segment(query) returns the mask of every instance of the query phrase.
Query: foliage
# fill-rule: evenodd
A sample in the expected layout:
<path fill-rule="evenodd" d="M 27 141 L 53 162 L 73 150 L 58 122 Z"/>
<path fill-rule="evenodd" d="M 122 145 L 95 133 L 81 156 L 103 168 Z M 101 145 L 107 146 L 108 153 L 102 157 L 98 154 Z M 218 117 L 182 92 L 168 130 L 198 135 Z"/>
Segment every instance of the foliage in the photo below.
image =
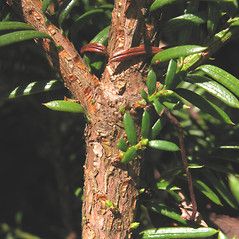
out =
<path fill-rule="evenodd" d="M 196 198 L 198 202 L 198 210 L 202 215 L 203 221 L 209 224 L 209 210 L 205 208 L 206 204 L 215 211 L 229 212 L 233 214 L 238 213 L 238 202 L 239 198 L 238 185 L 238 134 L 239 80 L 225 68 L 216 66 L 216 61 L 210 58 L 230 40 L 239 37 L 239 23 L 238 2 L 234 0 L 208 1 L 195 1 L 155 0 L 149 7 L 148 17 L 155 15 L 161 27 L 160 34 L 168 45 L 167 49 L 161 51 L 152 57 L 146 81 L 147 92 L 142 89 L 142 99 L 139 103 L 143 109 L 138 112 L 140 122 L 140 135 L 135 128 L 137 122 L 127 110 L 124 114 L 123 121 L 126 136 L 118 142 L 119 153 L 122 163 L 129 163 L 133 159 L 140 160 L 143 154 L 144 162 L 147 166 L 143 169 L 145 176 L 150 169 L 161 177 L 154 177 L 151 172 L 150 180 L 146 176 L 142 180 L 139 223 L 135 222 L 137 226 L 132 228 L 144 238 L 185 238 L 208 237 L 217 233 L 219 238 L 223 238 L 223 234 L 212 228 L 202 228 L 197 224 L 181 217 L 180 211 L 191 211 L 182 206 L 183 199 L 189 200 L 190 196 L 187 189 L 187 177 L 181 162 L 180 149 L 183 145 L 177 145 L 178 136 L 177 129 L 178 125 L 169 118 L 165 112 L 177 118 L 184 133 L 184 141 L 186 146 L 188 165 L 193 176 L 193 182 L 196 192 Z M 74 44 L 77 49 L 90 41 L 107 46 L 111 12 L 113 8 L 112 2 L 103 1 L 71 0 L 63 3 L 53 0 L 43 0 L 42 10 L 48 19 L 60 27 L 62 31 Z M 49 36 L 31 29 L 29 25 L 14 21 L 10 13 L 2 7 L 2 21 L 0 25 L 0 46 L 5 47 L 10 44 L 20 44 L 17 42 L 38 38 L 44 38 Z M 5 91 L 5 100 L 37 93 L 65 88 L 56 75 L 54 79 L 43 79 L 14 86 L 15 90 Z M 93 73 L 100 75 L 104 68 L 107 60 L 105 56 L 86 52 L 84 59 Z M 82 107 L 76 103 L 57 99 L 44 105 L 65 112 L 83 112 Z M 10 234 L 4 231 L 5 239 Z M 178 227 L 171 227 L 175 222 Z M 190 226 L 198 226 L 196 230 Z"/>

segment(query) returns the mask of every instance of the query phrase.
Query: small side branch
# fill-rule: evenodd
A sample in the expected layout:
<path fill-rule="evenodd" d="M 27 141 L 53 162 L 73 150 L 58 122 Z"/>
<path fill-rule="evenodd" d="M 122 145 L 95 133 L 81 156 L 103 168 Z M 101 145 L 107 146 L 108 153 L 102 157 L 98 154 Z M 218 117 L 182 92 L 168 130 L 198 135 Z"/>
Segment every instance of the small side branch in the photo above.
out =
<path fill-rule="evenodd" d="M 172 115 L 166 108 L 164 112 L 164 113 L 173 125 L 177 128 L 178 133 L 179 143 L 182 161 L 183 165 L 186 175 L 188 183 L 189 192 L 192 205 L 192 211 L 191 220 L 195 220 L 197 212 L 197 204 L 194 191 L 193 186 L 192 176 L 190 172 L 187 159 L 185 146 L 184 139 L 184 132 L 179 122 L 174 115 Z"/>

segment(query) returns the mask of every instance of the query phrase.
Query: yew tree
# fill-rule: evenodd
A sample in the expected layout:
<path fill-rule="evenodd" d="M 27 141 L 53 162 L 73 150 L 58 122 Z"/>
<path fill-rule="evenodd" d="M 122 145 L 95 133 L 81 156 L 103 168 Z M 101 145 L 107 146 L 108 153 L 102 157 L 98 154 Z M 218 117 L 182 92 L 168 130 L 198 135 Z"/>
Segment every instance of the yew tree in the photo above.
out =
<path fill-rule="evenodd" d="M 234 0 L 177 0 L 131 0 L 99 1 L 73 0 L 69 1 L 47 0 L 8 0 L 7 4 L 9 8 L 17 17 L 18 21 L 2 17 L 0 43 L 1 47 L 32 39 L 37 43 L 46 56 L 57 80 L 36 82 L 22 86 L 9 93 L 8 98 L 48 91 L 61 87 L 66 87 L 73 99 L 46 101 L 45 106 L 52 110 L 83 114 L 86 122 L 85 134 L 86 156 L 84 171 L 83 205 L 82 210 L 82 239 L 173 238 L 209 237 L 219 232 L 208 222 L 209 214 L 201 212 L 203 203 L 197 205 L 198 200 L 221 207 L 224 203 L 232 210 L 238 210 L 239 194 L 237 187 L 238 181 L 237 167 L 230 157 L 237 157 L 233 154 L 221 160 L 221 168 L 214 161 L 222 151 L 237 150 L 238 146 L 230 144 L 226 131 L 235 132 L 235 122 L 230 117 L 230 112 L 239 108 L 239 80 L 225 69 L 216 66 L 215 55 L 225 44 L 238 37 L 239 27 L 238 2 Z M 167 223 L 158 224 L 151 221 L 149 210 L 167 218 Z M 215 128 L 221 129 L 225 137 L 219 142 L 215 132 Z M 95 25 L 91 33 L 83 28 L 92 20 Z M 150 229 L 164 225 L 169 228 Z M 224 166 L 225 172 L 221 172 Z"/>

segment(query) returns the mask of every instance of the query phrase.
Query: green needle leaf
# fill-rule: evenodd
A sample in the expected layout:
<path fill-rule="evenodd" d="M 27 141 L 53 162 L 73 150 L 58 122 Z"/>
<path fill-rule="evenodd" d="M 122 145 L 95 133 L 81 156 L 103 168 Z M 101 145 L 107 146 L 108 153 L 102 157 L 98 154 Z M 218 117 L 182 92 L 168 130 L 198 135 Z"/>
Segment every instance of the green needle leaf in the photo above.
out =
<path fill-rule="evenodd" d="M 133 230 L 137 229 L 140 225 L 140 223 L 138 222 L 134 222 L 130 224 L 130 229 Z"/>
<path fill-rule="evenodd" d="M 226 145 L 224 146 L 220 146 L 221 149 L 228 149 L 239 150 L 239 146 L 235 145 Z"/>
<path fill-rule="evenodd" d="M 185 57 L 194 54 L 199 53 L 206 50 L 208 48 L 196 45 L 182 45 L 184 46 L 180 46 L 169 48 L 158 53 L 154 56 L 151 62 L 151 64 L 157 64 L 161 62 L 167 61 L 171 59 L 176 59 L 181 57 Z"/>
<path fill-rule="evenodd" d="M 149 140 L 148 146 L 155 149 L 167 151 L 177 151 L 181 150 L 179 148 L 176 144 L 169 141 L 163 140 L 151 140 L 150 142 Z"/>
<path fill-rule="evenodd" d="M 108 39 L 109 30 L 110 26 L 108 26 L 106 27 L 97 34 L 91 41 L 93 43 L 98 43 L 103 45 L 107 45 Z"/>
<path fill-rule="evenodd" d="M 215 81 L 207 77 L 198 75 L 188 75 L 188 77 L 186 80 L 193 84 L 195 84 L 201 88 L 207 91 L 207 92 L 223 102 L 229 106 L 235 108 L 239 108 L 239 100 L 228 90 L 223 86 Z"/>
<path fill-rule="evenodd" d="M 201 70 L 213 79 L 223 85 L 238 97 L 239 97 L 239 80 L 235 77 L 229 73 L 222 69 L 213 65 L 203 65 L 197 68 L 197 69 Z"/>
<path fill-rule="evenodd" d="M 173 85 L 174 82 L 173 82 L 175 74 L 176 74 L 177 68 L 177 61 L 173 59 L 171 59 L 169 63 L 166 75 L 165 82 L 166 87 L 164 88 L 169 89 L 171 89 Z"/>
<path fill-rule="evenodd" d="M 196 180 L 195 180 L 194 184 L 197 189 L 203 194 L 207 197 L 213 202 L 218 205 L 221 205 L 222 207 L 222 204 L 219 198 L 212 190 L 209 186 L 208 186 L 202 181 L 198 179 Z"/>
<path fill-rule="evenodd" d="M 0 30 L 28 30 L 33 29 L 31 30 L 35 29 L 30 25 L 22 22 L 12 21 L 2 21 L 4 22 L 0 22 Z"/>
<path fill-rule="evenodd" d="M 166 23 L 163 29 L 164 32 L 172 32 L 176 30 L 181 30 L 186 27 L 195 26 L 197 26 L 201 24 L 205 23 L 205 18 L 199 15 L 191 14 L 185 14 L 171 19 Z"/>
<path fill-rule="evenodd" d="M 229 239 L 225 234 L 220 231 L 219 231 L 218 235 L 218 239 Z"/>
<path fill-rule="evenodd" d="M 165 227 L 167 228 L 162 228 L 156 229 L 158 228 L 150 229 L 146 230 L 140 233 L 142 235 L 142 239 L 169 239 L 173 238 L 177 239 L 182 238 L 202 238 L 209 237 L 219 232 L 216 229 L 204 227 L 199 228 L 181 227 Z"/>
<path fill-rule="evenodd" d="M 189 14 L 185 14 L 180 16 L 179 16 L 169 20 L 168 23 L 173 23 L 171 22 L 178 21 L 178 22 L 182 21 L 186 22 L 186 21 L 191 23 L 194 24 L 199 24 L 197 25 L 205 23 L 205 19 L 200 16 L 201 15 Z"/>
<path fill-rule="evenodd" d="M 9 45 L 11 44 L 20 42 L 33 39 L 36 38 L 47 38 L 51 39 L 51 38 L 48 34 L 40 32 L 33 30 L 27 30 L 23 31 L 18 31 L 6 34 L 0 36 L 0 47 Z"/>
<path fill-rule="evenodd" d="M 124 115 L 123 119 L 124 127 L 128 140 L 131 145 L 133 145 L 137 144 L 137 137 L 136 128 L 133 120 L 129 112 L 126 112 Z"/>
<path fill-rule="evenodd" d="M 119 149 L 124 152 L 126 152 L 128 148 L 128 146 L 126 142 L 122 137 L 118 142 L 117 145 L 118 149 Z"/>
<path fill-rule="evenodd" d="M 155 139 L 159 134 L 162 129 L 164 124 L 164 120 L 162 119 L 158 119 L 152 127 L 151 132 L 151 139 Z"/>
<path fill-rule="evenodd" d="M 69 16 L 74 7 L 78 5 L 79 4 L 79 0 L 71 0 L 69 3 L 60 14 L 58 20 L 59 25 L 61 26 L 62 24 Z"/>
<path fill-rule="evenodd" d="M 201 96 L 189 90 L 179 88 L 175 90 L 176 93 L 189 102 L 203 111 L 211 115 L 217 119 L 224 122 L 228 124 L 233 124 L 233 123 L 230 118 L 224 111 L 214 104 L 205 99 Z"/>
<path fill-rule="evenodd" d="M 48 82 L 46 81 L 41 81 L 33 82 L 19 86 L 12 91 L 9 95 L 8 98 L 10 98 L 10 99 L 22 96 L 25 96 L 42 92 L 46 92 L 48 91 L 60 89 L 64 87 L 63 83 L 61 81 L 57 80 L 52 80 Z"/>
<path fill-rule="evenodd" d="M 162 190 L 172 191 L 176 190 L 180 190 L 180 188 L 171 184 L 171 182 L 164 179 L 160 179 L 162 180 L 159 180 L 156 184 L 157 189 Z"/>
<path fill-rule="evenodd" d="M 235 20 L 237 21 L 233 21 L 230 25 L 230 27 L 239 27 L 239 20 Z"/>
<path fill-rule="evenodd" d="M 228 176 L 229 186 L 233 195 L 234 196 L 238 203 L 239 205 L 239 178 L 235 176 L 232 174 L 231 174 Z"/>
<path fill-rule="evenodd" d="M 151 69 L 150 70 L 147 77 L 146 82 L 147 87 L 148 91 L 148 94 L 151 95 L 155 92 L 156 88 L 157 77 L 155 72 Z"/>
<path fill-rule="evenodd" d="M 173 4 L 177 2 L 181 1 L 180 0 L 159 0 L 155 0 L 151 6 L 150 7 L 150 11 L 153 11 L 158 10 L 158 9 L 168 5 Z M 186 1 L 185 0 L 181 0 L 182 1 Z"/>
<path fill-rule="evenodd" d="M 61 100 L 53 100 L 55 101 L 51 101 L 44 104 L 43 105 L 52 110 L 64 112 L 77 113 L 84 113 L 84 110 L 82 106 L 78 103 L 69 101 Z"/>
<path fill-rule="evenodd" d="M 224 183 L 222 179 L 218 178 L 214 173 L 209 170 L 204 170 L 203 176 L 204 174 L 205 176 L 214 188 L 220 195 L 232 208 L 237 209 L 237 205 L 235 200 L 232 196 L 230 192 Z"/>
<path fill-rule="evenodd" d="M 186 220 L 181 217 L 181 215 L 176 212 L 171 208 L 165 205 L 166 204 L 158 203 L 150 203 L 148 206 L 152 211 L 162 214 L 162 215 L 172 219 L 176 221 L 182 223 L 180 224 L 186 225 L 188 224 Z"/>
<path fill-rule="evenodd" d="M 123 155 L 121 162 L 123 163 L 127 163 L 134 159 L 135 157 L 136 159 L 137 154 L 137 150 L 135 146 L 133 146 L 129 148 L 128 149 Z"/>
<path fill-rule="evenodd" d="M 151 122 L 149 121 L 151 121 L 150 117 L 151 119 L 149 112 L 146 110 L 145 110 L 142 117 L 141 132 L 142 137 L 145 138 L 149 138 L 151 126 Z"/>
<path fill-rule="evenodd" d="M 142 89 L 140 93 L 142 98 L 147 102 L 148 102 L 148 95 L 145 90 Z"/>
<path fill-rule="evenodd" d="M 156 98 L 153 102 L 153 107 L 154 105 L 155 110 L 159 116 L 161 114 L 164 108 L 164 107 Z"/>

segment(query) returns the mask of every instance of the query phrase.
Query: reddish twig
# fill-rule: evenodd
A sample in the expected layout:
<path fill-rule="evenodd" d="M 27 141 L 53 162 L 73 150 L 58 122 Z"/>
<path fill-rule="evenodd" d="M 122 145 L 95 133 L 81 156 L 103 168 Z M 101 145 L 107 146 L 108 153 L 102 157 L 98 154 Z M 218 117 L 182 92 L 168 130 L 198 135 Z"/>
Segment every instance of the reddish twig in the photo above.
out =
<path fill-rule="evenodd" d="M 148 54 L 152 54 L 154 55 L 164 49 L 160 47 L 150 47 L 149 49 L 150 51 L 148 52 L 144 45 L 139 45 L 141 46 L 133 47 L 129 48 L 129 49 L 116 52 L 110 60 L 110 62 L 121 62 L 130 59 L 134 57 L 140 56 L 144 56 Z M 101 44 L 97 43 L 89 43 L 81 48 L 80 53 L 83 54 L 87 52 L 90 52 L 99 54 L 103 55 L 108 56 L 107 50 L 105 46 Z"/>
<path fill-rule="evenodd" d="M 106 55 L 107 57 L 108 53 L 107 55 L 107 50 L 105 46 L 101 44 L 97 43 L 90 43 L 86 45 L 81 48 L 80 53 L 83 54 L 87 52 L 98 53 L 96 54 Z"/>
<path fill-rule="evenodd" d="M 189 192 L 192 205 L 192 211 L 191 220 L 195 220 L 197 212 L 197 204 L 195 195 L 194 191 L 193 186 L 192 176 L 189 170 L 189 167 L 187 159 L 185 146 L 184 139 L 184 132 L 179 122 L 174 115 L 173 115 L 166 109 L 165 108 L 164 112 L 172 124 L 177 128 L 178 132 L 179 143 L 182 161 L 183 165 L 186 175 L 188 183 Z"/>
<path fill-rule="evenodd" d="M 127 60 L 133 57 L 142 56 L 144 56 L 149 53 L 146 50 L 145 45 L 141 45 L 137 47 L 132 47 L 126 50 L 123 50 L 115 53 L 110 60 L 110 62 L 119 62 Z M 151 54 L 155 54 L 159 52 L 164 49 L 157 47 L 151 47 Z"/>

